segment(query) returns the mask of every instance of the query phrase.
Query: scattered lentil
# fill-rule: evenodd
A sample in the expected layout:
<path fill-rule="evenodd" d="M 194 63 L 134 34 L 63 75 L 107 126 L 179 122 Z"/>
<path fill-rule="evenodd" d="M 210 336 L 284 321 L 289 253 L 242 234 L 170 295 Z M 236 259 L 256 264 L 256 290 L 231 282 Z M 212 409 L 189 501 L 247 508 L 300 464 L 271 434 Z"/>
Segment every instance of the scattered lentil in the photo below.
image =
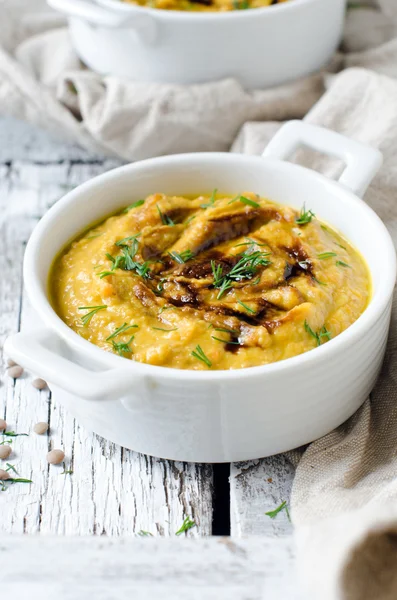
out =
<path fill-rule="evenodd" d="M 47 432 L 48 430 L 48 424 L 45 422 L 38 422 L 38 423 L 34 425 L 33 430 L 36 434 L 41 435 Z"/>
<path fill-rule="evenodd" d="M 13 378 L 13 379 L 17 379 L 21 377 L 24 371 L 22 367 L 18 365 L 16 365 L 11 367 L 10 367 L 7 372 L 9 376 Z"/>
<path fill-rule="evenodd" d="M 0 448 L 0 458 L 1 460 L 5 460 L 8 459 L 12 451 L 11 447 L 8 445 L 1 445 Z"/>
<path fill-rule="evenodd" d="M 62 463 L 65 457 L 65 453 L 61 450 L 57 449 L 55 449 L 48 452 L 47 457 L 47 462 L 50 464 L 56 465 Z"/>
<path fill-rule="evenodd" d="M 37 378 L 32 381 L 32 386 L 37 389 L 40 390 L 42 390 L 46 388 L 47 386 L 47 382 L 44 380 L 40 378 Z"/>
<path fill-rule="evenodd" d="M 10 475 L 8 472 L 2 469 L 0 469 L 0 481 L 2 481 L 10 479 L 11 476 Z"/>
<path fill-rule="evenodd" d="M 4 419 L 0 419 L 0 431 L 5 431 L 7 427 L 7 424 L 5 420 Z"/>
<path fill-rule="evenodd" d="M 17 365 L 17 363 L 13 360 L 10 358 L 8 360 L 7 358 L 7 363 L 8 367 L 18 366 Z"/>

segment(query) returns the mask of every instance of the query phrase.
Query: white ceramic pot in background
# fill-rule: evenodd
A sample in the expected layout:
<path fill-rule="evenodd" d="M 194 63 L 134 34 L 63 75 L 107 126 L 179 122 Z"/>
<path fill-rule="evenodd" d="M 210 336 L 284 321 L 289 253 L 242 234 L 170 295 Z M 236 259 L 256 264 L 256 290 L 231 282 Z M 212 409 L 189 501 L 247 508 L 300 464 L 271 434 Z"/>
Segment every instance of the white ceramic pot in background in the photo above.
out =
<path fill-rule="evenodd" d="M 344 20 L 346 0 L 294 0 L 264 8 L 215 13 L 163 10 L 141 7 L 115 0 L 48 0 L 49 5 L 68 16 L 72 41 L 79 56 L 86 65 L 99 73 L 120 76 L 136 81 L 186 84 L 201 83 L 231 77 L 237 78 L 245 88 L 266 88 L 306 75 L 319 69 L 331 58 L 341 38 Z"/>
<path fill-rule="evenodd" d="M 7 340 L 4 351 L 16 361 L 48 381 L 56 399 L 64 404 L 86 427 L 123 446 L 145 453 L 170 459 L 204 462 L 237 461 L 270 455 L 299 446 L 323 435 L 342 423 L 357 410 L 373 386 L 383 358 L 389 325 L 391 302 L 396 273 L 395 251 L 387 230 L 375 213 L 357 196 L 363 193 L 381 163 L 381 153 L 331 132 L 299 122 L 290 122 L 280 130 L 261 157 L 222 153 L 196 153 L 150 159 L 110 171 L 76 188 L 51 208 L 36 227 L 27 246 L 24 265 L 24 280 L 29 297 L 47 327 L 34 333 L 19 333 Z M 135 199 L 157 192 L 180 195 L 207 193 L 216 188 L 236 192 L 248 189 L 281 203 L 301 208 L 303 204 L 351 240 L 367 261 L 373 280 L 373 297 L 363 315 L 343 333 L 315 350 L 274 364 L 232 371 L 195 371 L 166 368 L 134 362 L 107 352 L 89 343 L 72 330 L 57 316 L 48 299 L 47 280 L 53 260 L 66 243 L 93 223 L 131 203 Z M 301 144 L 342 159 L 347 166 L 339 181 L 332 181 L 317 173 L 284 161 Z"/>

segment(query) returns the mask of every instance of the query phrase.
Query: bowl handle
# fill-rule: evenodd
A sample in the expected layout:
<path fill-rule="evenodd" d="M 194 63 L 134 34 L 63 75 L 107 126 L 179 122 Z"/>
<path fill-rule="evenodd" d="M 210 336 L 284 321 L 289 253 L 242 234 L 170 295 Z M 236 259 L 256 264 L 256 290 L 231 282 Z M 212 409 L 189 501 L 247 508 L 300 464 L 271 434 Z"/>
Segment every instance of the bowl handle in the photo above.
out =
<path fill-rule="evenodd" d="M 371 181 L 382 165 L 383 157 L 380 151 L 358 142 L 333 131 L 297 120 L 290 121 L 281 127 L 265 149 L 263 156 L 267 158 L 287 160 L 299 147 L 303 146 L 337 158 L 343 161 L 346 166 L 338 182 L 359 196 L 363 196 Z"/>
<path fill-rule="evenodd" d="M 4 352 L 17 363 L 37 374 L 51 384 L 55 385 L 78 397 L 90 400 L 120 399 L 130 389 L 139 389 L 144 381 L 142 377 L 136 375 L 131 368 L 117 368 L 105 370 L 90 370 L 63 356 L 59 337 L 49 329 L 44 328 L 27 333 L 21 332 L 9 337 L 4 344 Z"/>
<path fill-rule="evenodd" d="M 146 43 L 152 43 L 156 37 L 156 24 L 153 18 L 146 13 L 138 14 L 135 12 L 120 12 L 112 11 L 98 5 L 94 1 L 80 0 L 47 0 L 48 5 L 52 8 L 64 14 L 69 17 L 77 17 L 85 20 L 92 24 L 111 28 L 130 27 L 135 30 Z"/>

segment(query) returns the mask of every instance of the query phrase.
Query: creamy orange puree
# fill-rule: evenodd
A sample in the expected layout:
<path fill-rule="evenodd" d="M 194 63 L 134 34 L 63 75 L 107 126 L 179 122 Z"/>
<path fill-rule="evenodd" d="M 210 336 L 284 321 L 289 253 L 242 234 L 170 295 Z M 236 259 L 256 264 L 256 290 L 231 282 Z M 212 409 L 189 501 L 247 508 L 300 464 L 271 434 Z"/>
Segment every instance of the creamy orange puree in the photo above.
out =
<path fill-rule="evenodd" d="M 215 192 L 211 195 L 192 199 L 155 194 L 137 202 L 88 231 L 70 244 L 56 260 L 50 275 L 50 286 L 54 307 L 64 322 L 81 336 L 105 350 L 136 361 L 181 369 L 236 369 L 275 362 L 306 352 L 340 334 L 358 318 L 367 306 L 370 296 L 370 275 L 360 254 L 335 231 L 321 223 L 308 207 L 299 212 L 250 193 L 229 197 Z"/>

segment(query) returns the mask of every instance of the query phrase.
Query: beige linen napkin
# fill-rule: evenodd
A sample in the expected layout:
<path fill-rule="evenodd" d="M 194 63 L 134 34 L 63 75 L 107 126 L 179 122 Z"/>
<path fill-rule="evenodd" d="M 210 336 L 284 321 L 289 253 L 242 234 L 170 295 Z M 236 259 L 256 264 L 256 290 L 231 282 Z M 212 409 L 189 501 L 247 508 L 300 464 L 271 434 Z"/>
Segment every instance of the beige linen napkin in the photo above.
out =
<path fill-rule="evenodd" d="M 347 69 L 338 75 L 314 75 L 298 82 L 267 91 L 246 92 L 233 80 L 191 87 L 131 83 L 111 77 L 102 78 L 82 68 L 71 47 L 63 21 L 46 9 L 43 0 L 4 0 L 0 4 L 0 113 L 14 115 L 46 128 L 89 149 L 133 159 L 164 153 L 191 150 L 228 150 L 239 129 L 232 151 L 260 153 L 283 120 L 305 116 L 309 122 L 325 126 L 381 149 L 386 160 L 365 198 L 385 222 L 397 243 L 397 0 L 366 0 L 363 7 L 349 10 L 341 54 L 333 67 Z M 386 360 L 378 383 L 371 397 L 349 421 L 330 434 L 312 444 L 304 451 L 294 453 L 297 469 L 292 496 L 292 516 L 297 529 L 300 569 L 307 591 L 305 597 L 323 600 L 397 600 L 397 307 L 395 303 Z M 302 155 L 299 160 L 331 177 L 337 174 L 334 163 L 313 155 Z"/>

